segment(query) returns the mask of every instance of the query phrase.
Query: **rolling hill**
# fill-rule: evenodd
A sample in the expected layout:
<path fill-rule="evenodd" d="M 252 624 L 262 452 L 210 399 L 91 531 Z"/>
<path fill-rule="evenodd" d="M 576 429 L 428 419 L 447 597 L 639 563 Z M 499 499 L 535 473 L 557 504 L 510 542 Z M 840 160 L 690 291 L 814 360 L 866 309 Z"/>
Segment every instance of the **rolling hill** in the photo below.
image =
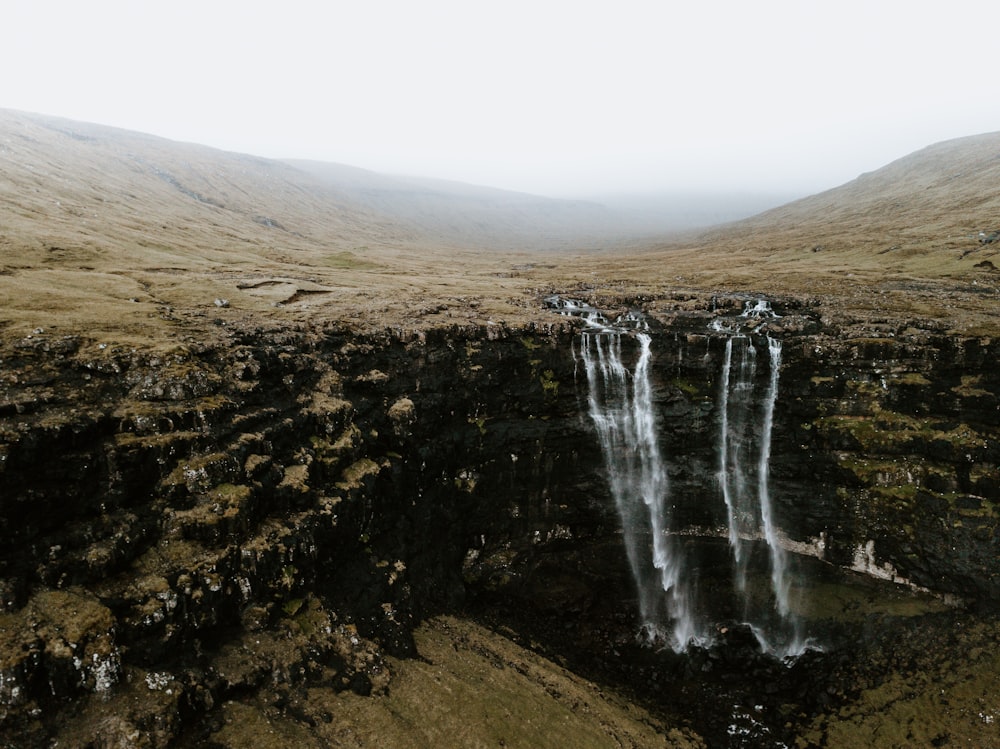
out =
<path fill-rule="evenodd" d="M 741 242 L 782 252 L 859 252 L 879 259 L 878 266 L 883 269 L 914 270 L 924 267 L 927 272 L 958 272 L 996 255 L 995 249 L 979 242 L 980 237 L 1000 229 L 1000 132 L 947 141 L 927 147 L 834 189 L 802 199 L 703 235 L 700 241 L 732 243 Z"/>
<path fill-rule="evenodd" d="M 0 110 L 0 329 L 19 337 L 39 328 L 145 343 L 202 335 L 207 323 L 284 325 L 324 319 L 357 328 L 499 323 L 538 315 L 540 296 L 557 290 L 619 297 L 737 290 L 749 293 L 814 295 L 830 308 L 939 318 L 957 326 L 990 327 L 996 296 L 997 244 L 979 242 L 1000 226 L 1000 133 L 976 136 L 936 144 L 832 190 L 703 232 L 652 240 L 640 238 L 649 225 L 600 204 L 557 200 L 441 181 L 386 176 L 343 165 L 268 160 L 91 124 Z"/>
<path fill-rule="evenodd" d="M 418 230 L 425 236 L 446 244 L 501 250 L 523 249 L 536 250 L 578 249 L 582 247 L 599 247 L 629 234 L 631 229 L 626 218 L 598 203 L 555 199 L 437 179 L 389 176 L 346 165 L 308 161 L 288 161 L 294 166 L 316 178 L 363 209 L 390 216 Z"/>
<path fill-rule="evenodd" d="M 111 335 L 142 341 L 175 335 L 184 316 L 197 329 L 206 313 L 227 315 L 267 313 L 285 320 L 308 317 L 319 302 L 337 297 L 337 316 L 369 324 L 386 312 L 400 317 L 418 313 L 422 300 L 440 298 L 445 255 L 475 277 L 462 284 L 463 294 L 476 291 L 476 269 L 485 262 L 478 254 L 429 236 L 401 219 L 375 211 L 326 181 L 287 164 L 90 124 L 6 111 L 0 113 L 0 207 L 4 218 L 0 230 L 0 324 L 20 335 L 40 327 Z"/>
<path fill-rule="evenodd" d="M 652 251 L 638 250 L 616 263 L 613 278 L 641 285 L 644 278 L 658 277 L 665 284 L 682 288 L 742 291 L 764 295 L 786 293 L 807 298 L 830 315 L 879 321 L 920 318 L 924 324 L 969 332 L 996 332 L 995 312 L 1000 304 L 1000 242 L 989 241 L 1000 226 L 1000 132 L 956 139 L 932 145 L 838 187 L 744 219 L 659 245 Z"/>

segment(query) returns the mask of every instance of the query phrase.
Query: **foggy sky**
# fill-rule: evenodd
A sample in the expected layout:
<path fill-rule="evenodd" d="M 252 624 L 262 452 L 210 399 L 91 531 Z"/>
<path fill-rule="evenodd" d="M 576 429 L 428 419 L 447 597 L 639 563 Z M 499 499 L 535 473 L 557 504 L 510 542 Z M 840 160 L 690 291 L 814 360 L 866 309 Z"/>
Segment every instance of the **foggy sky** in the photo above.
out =
<path fill-rule="evenodd" d="M 1000 14 L 996 2 L 957 0 L 939 4 L 872 0 L 719 2 L 613 0 L 609 2 L 427 0 L 243 1 L 13 0 L 5 4 L 0 44 L 0 106 L 86 120 L 263 156 L 328 160 L 386 172 L 438 177 L 556 196 L 685 189 L 811 192 L 833 187 L 935 141 L 1000 129 L 995 36 Z"/>

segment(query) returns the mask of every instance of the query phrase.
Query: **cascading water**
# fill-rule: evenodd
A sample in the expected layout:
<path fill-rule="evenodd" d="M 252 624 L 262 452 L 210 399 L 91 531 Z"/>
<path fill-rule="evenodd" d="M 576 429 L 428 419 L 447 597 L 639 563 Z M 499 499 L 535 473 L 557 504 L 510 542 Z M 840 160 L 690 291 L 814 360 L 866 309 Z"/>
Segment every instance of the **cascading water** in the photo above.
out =
<path fill-rule="evenodd" d="M 768 388 L 764 401 L 764 416 L 761 431 L 761 444 L 759 452 L 758 477 L 758 493 L 763 531 L 770 552 L 772 587 L 776 601 L 776 608 L 781 618 L 787 618 L 790 614 L 789 599 L 790 581 L 788 576 L 785 551 L 781 544 L 777 534 L 778 530 L 773 518 L 769 487 L 769 471 L 771 440 L 773 417 L 777 397 L 781 358 L 781 341 L 767 336 L 770 364 L 770 372 Z"/>
<path fill-rule="evenodd" d="M 683 650 L 697 635 L 680 552 L 675 537 L 669 534 L 669 518 L 667 510 L 667 474 L 659 449 L 649 375 L 651 337 L 645 332 L 634 332 L 631 336 L 621 328 L 602 325 L 583 334 L 581 348 L 589 385 L 589 410 L 598 434 L 609 478 L 609 482 L 622 522 L 627 555 L 638 590 L 640 614 L 646 634 L 652 639 L 664 635 L 675 650 Z M 622 337 L 634 337 L 639 344 L 639 356 L 631 373 L 621 360 Z"/>
<path fill-rule="evenodd" d="M 693 581 L 697 572 L 678 541 L 678 529 L 670 525 L 667 466 L 660 453 L 650 377 L 651 339 L 645 319 L 633 313 L 611 323 L 601 313 L 582 303 L 554 298 L 549 304 L 588 323 L 581 339 L 581 355 L 589 384 L 588 412 L 598 434 L 610 486 L 622 523 L 626 552 L 637 589 L 643 630 L 652 639 L 664 637 L 676 651 L 709 639 L 703 610 L 696 605 Z M 739 319 L 714 320 L 711 329 L 726 336 L 718 399 L 717 478 L 726 510 L 727 533 L 733 561 L 733 587 L 744 618 L 765 650 L 780 656 L 795 655 L 804 649 L 790 602 L 791 583 L 786 554 L 774 516 L 769 485 L 771 438 L 781 365 L 781 340 L 762 334 L 767 319 L 776 317 L 766 300 L 748 304 Z M 748 582 L 751 558 L 764 541 L 769 572 L 765 605 L 760 604 L 761 595 Z M 632 370 L 623 362 L 623 340 L 639 344 Z M 767 343 L 767 377 L 763 379 L 756 346 Z"/>
<path fill-rule="evenodd" d="M 770 488 L 771 437 L 781 364 L 781 341 L 764 335 L 768 356 L 767 381 L 757 375 L 757 355 L 753 338 L 748 335 L 731 335 L 726 340 L 719 392 L 718 477 L 726 507 L 729 530 L 729 544 L 733 559 L 733 585 L 744 604 L 744 615 L 755 628 L 755 633 L 767 649 L 786 654 L 800 650 L 797 622 L 792 614 L 790 602 L 791 584 L 786 553 L 775 518 Z M 767 547 L 770 586 L 769 595 L 776 618 L 763 607 L 752 610 L 752 596 L 747 583 L 748 570 L 755 543 L 762 539 Z"/>
<path fill-rule="evenodd" d="M 786 555 L 774 516 L 769 483 L 771 440 L 781 364 L 781 341 L 770 336 L 746 333 L 738 320 L 735 325 L 728 328 L 722 324 L 713 324 L 713 330 L 727 333 L 719 390 L 718 478 L 727 511 L 729 541 L 733 559 L 734 587 L 744 600 L 744 614 L 750 621 L 758 638 L 766 649 L 784 655 L 802 651 L 798 620 L 793 616 L 790 603 L 791 582 Z M 767 548 L 770 571 L 770 593 L 776 618 L 763 611 L 750 611 L 747 578 L 752 543 L 762 538 Z M 757 355 L 754 338 L 763 338 L 768 351 L 768 372 L 766 384 L 761 395 L 756 363 Z M 747 303 L 742 317 L 756 320 L 776 317 L 766 302 Z"/>
<path fill-rule="evenodd" d="M 729 542 L 734 558 L 734 582 L 739 591 L 745 591 L 749 546 L 754 530 L 754 497 L 750 492 L 744 457 L 752 445 L 752 389 L 756 367 L 756 351 L 745 336 L 736 336 L 726 339 L 719 398 L 720 423 L 717 448 L 719 459 L 718 478 L 727 512 Z M 738 361 L 735 380 L 732 373 L 735 347 Z"/>

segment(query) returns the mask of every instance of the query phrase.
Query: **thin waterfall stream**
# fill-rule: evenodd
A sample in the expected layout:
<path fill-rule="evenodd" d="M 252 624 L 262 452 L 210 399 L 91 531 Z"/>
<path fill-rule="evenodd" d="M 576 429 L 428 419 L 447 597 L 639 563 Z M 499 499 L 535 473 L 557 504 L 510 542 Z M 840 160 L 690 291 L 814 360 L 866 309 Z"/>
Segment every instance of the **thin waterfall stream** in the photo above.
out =
<path fill-rule="evenodd" d="M 790 582 L 788 577 L 785 551 L 777 537 L 778 529 L 773 517 L 769 485 L 770 453 L 774 411 L 777 398 L 781 358 L 781 341 L 767 336 L 770 366 L 769 383 L 764 399 L 764 416 L 761 431 L 761 444 L 759 450 L 758 479 L 758 496 L 760 505 L 761 523 L 770 554 L 772 586 L 776 600 L 776 608 L 781 618 L 786 618 L 790 615 L 789 600 L 789 592 Z"/>
<path fill-rule="evenodd" d="M 664 634 L 664 622 L 670 622 L 669 640 L 674 649 L 682 649 L 697 635 L 679 548 L 675 537 L 669 533 L 669 515 L 667 505 L 667 475 L 658 444 L 656 419 L 652 404 L 649 370 L 651 337 L 643 332 L 634 333 L 641 350 L 633 371 L 625 367 L 620 356 L 623 333 L 611 330 L 583 333 L 581 347 L 590 389 L 589 401 L 590 415 L 598 433 L 612 491 L 622 522 L 627 555 L 638 590 L 640 614 L 647 637 L 651 639 Z M 647 550 L 651 542 L 651 556 Z"/>
<path fill-rule="evenodd" d="M 780 340 L 769 335 L 745 331 L 743 323 L 777 317 L 768 304 L 762 300 L 747 304 L 740 318 L 730 322 L 731 328 L 717 323 L 712 329 L 726 335 L 719 391 L 718 470 L 717 476 L 727 510 L 728 535 L 733 561 L 734 589 L 744 602 L 744 616 L 765 649 L 785 655 L 801 652 L 803 646 L 799 623 L 791 608 L 791 580 L 787 556 L 776 520 L 770 490 L 770 461 L 774 413 L 778 395 L 782 348 Z M 769 593 L 774 605 L 753 608 L 747 579 L 752 543 L 761 538 L 767 547 L 770 582 Z M 758 345 L 767 352 L 767 371 L 764 377 L 758 371 Z"/>
<path fill-rule="evenodd" d="M 668 457 L 663 455 L 660 444 L 660 429 L 685 429 L 683 424 L 660 424 L 654 402 L 652 381 L 653 341 L 647 321 L 635 312 L 610 322 L 599 312 L 583 303 L 559 299 L 560 312 L 580 317 L 588 323 L 581 335 L 579 355 L 587 375 L 589 415 L 599 439 L 610 489 L 621 519 L 625 549 L 637 591 L 641 633 L 648 642 L 664 642 L 677 652 L 711 642 L 718 626 L 698 597 L 698 561 L 680 539 L 687 534 L 673 523 Z M 733 609 L 751 629 L 764 650 L 780 657 L 798 654 L 806 647 L 791 601 L 791 574 L 771 498 L 770 479 L 771 435 L 779 389 L 782 341 L 762 332 L 762 321 L 776 316 L 766 301 L 749 302 L 739 317 L 712 323 L 711 334 L 725 338 L 717 398 L 716 488 L 724 505 L 732 570 Z M 767 591 L 749 581 L 751 558 L 766 548 Z M 759 359 L 758 348 L 766 352 L 766 367 Z"/>

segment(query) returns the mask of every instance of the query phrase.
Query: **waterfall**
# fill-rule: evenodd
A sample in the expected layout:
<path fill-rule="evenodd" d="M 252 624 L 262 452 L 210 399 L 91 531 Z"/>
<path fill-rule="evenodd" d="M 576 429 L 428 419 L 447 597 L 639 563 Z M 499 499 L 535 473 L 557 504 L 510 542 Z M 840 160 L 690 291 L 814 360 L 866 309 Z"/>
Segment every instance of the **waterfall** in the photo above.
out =
<path fill-rule="evenodd" d="M 586 320 L 580 352 L 587 378 L 589 414 L 597 432 L 611 492 L 621 519 L 626 553 L 636 588 L 643 631 L 652 639 L 665 638 L 676 651 L 709 639 L 703 600 L 696 603 L 692 581 L 699 572 L 678 540 L 684 529 L 671 527 L 667 465 L 661 454 L 651 381 L 652 341 L 645 319 L 634 313 L 612 322 L 584 303 L 555 299 L 551 304 L 562 313 Z M 740 316 L 713 319 L 704 357 L 709 360 L 713 342 L 724 336 L 724 353 L 718 387 L 717 482 L 725 508 L 735 596 L 743 617 L 766 652 L 784 656 L 800 653 L 804 647 L 790 601 L 791 581 L 788 558 L 774 514 L 769 482 L 772 432 L 779 387 L 782 348 L 780 340 L 764 333 L 768 321 L 777 316 L 766 301 L 749 302 Z M 762 554 L 765 547 L 769 573 L 766 593 L 748 580 L 755 549 Z M 767 343 L 766 378 L 758 361 L 758 349 Z M 630 369 L 622 358 L 623 342 L 627 342 L 635 364 Z M 754 562 L 753 569 L 763 568 L 763 562 Z"/>
<path fill-rule="evenodd" d="M 766 384 L 761 395 L 756 369 L 756 350 L 752 336 L 726 328 L 720 324 L 715 330 L 728 333 L 725 342 L 718 397 L 719 424 L 717 442 L 718 464 L 717 476 L 727 513 L 728 537 L 733 560 L 733 585 L 738 594 L 744 598 L 744 616 L 765 620 L 753 622 L 755 633 L 765 649 L 785 655 L 801 651 L 803 644 L 799 641 L 798 624 L 791 611 L 790 600 L 791 582 L 786 551 L 783 547 L 774 515 L 769 483 L 772 431 L 778 392 L 782 349 L 780 340 L 767 335 L 768 369 Z M 770 591 L 777 620 L 761 611 L 749 612 L 750 597 L 747 591 L 747 578 L 752 541 L 763 538 L 768 554 Z M 759 302 L 748 311 L 755 316 L 771 311 Z"/>
<path fill-rule="evenodd" d="M 770 555 L 772 588 L 776 601 L 776 607 L 780 616 L 785 619 L 790 615 L 789 600 L 790 581 L 788 577 L 785 551 L 780 542 L 773 516 L 769 488 L 770 453 L 774 411 L 778 392 L 778 383 L 781 359 L 781 341 L 767 336 L 767 341 L 769 353 L 770 369 L 768 388 L 764 399 L 764 410 L 758 468 L 758 493 L 763 531 Z"/>
<path fill-rule="evenodd" d="M 675 650 L 681 651 L 698 635 L 676 537 L 670 535 L 667 505 L 667 472 L 659 449 L 649 373 L 651 337 L 642 331 L 633 335 L 639 346 L 638 358 L 631 373 L 623 363 L 621 356 L 622 338 L 633 338 L 620 331 L 584 332 L 581 348 L 589 385 L 589 410 L 599 438 L 612 494 L 622 521 L 627 557 L 638 589 L 640 616 L 645 630 L 652 636 L 665 635 Z M 663 620 L 670 623 L 664 633 Z"/>
<path fill-rule="evenodd" d="M 727 512 L 728 536 L 734 559 L 734 582 L 739 591 L 745 591 L 750 548 L 748 544 L 755 532 L 755 498 L 749 490 L 750 483 L 745 457 L 750 451 L 753 442 L 754 412 L 753 386 L 756 369 L 756 352 L 747 336 L 731 336 L 726 339 L 722 371 L 720 379 L 718 443 L 717 447 L 719 466 L 717 474 Z M 734 348 L 738 362 L 735 379 L 733 375 Z"/>

